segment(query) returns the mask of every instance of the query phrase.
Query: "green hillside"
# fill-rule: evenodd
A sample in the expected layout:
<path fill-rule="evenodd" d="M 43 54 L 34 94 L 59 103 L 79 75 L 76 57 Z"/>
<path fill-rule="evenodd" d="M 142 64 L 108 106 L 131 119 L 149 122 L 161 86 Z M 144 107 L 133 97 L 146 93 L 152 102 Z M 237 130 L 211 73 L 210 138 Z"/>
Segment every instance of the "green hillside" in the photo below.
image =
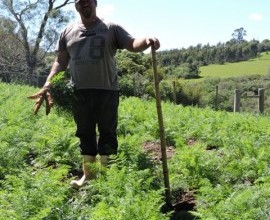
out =
<path fill-rule="evenodd" d="M 268 53 L 262 53 L 260 57 L 246 61 L 237 63 L 226 63 L 223 65 L 214 65 L 204 66 L 200 68 L 201 73 L 200 76 L 204 78 L 215 77 L 223 78 L 234 77 L 239 77 L 249 75 L 262 75 L 269 74 L 270 70 L 270 54 Z"/>
<path fill-rule="evenodd" d="M 264 220 L 270 218 L 270 156 L 269 152 L 270 134 L 270 118 L 262 115 L 239 114 L 188 107 L 166 103 L 162 104 L 167 143 L 172 147 L 168 151 L 172 157 L 168 161 L 173 203 L 178 205 L 177 211 L 170 213 L 163 213 L 161 208 L 164 204 L 162 172 L 159 156 L 148 153 L 144 150 L 144 145 L 156 146 L 159 140 L 156 110 L 156 105 L 154 101 L 147 101 L 136 98 L 121 98 L 120 102 L 118 134 L 119 140 L 119 154 L 113 158 L 113 162 L 110 168 L 105 171 L 97 165 L 98 178 L 79 190 L 72 189 L 69 185 L 70 180 L 80 174 L 80 166 L 81 160 L 78 145 L 78 141 L 74 136 L 75 126 L 71 117 L 67 114 L 59 114 L 54 109 L 47 117 L 43 106 L 38 115 L 33 115 L 33 102 L 25 97 L 38 90 L 31 87 L 4 84 L 0 83 L 0 214 L 0 220 L 12 219 L 17 220 L 28 220 L 55 219 L 72 220 L 77 219 L 90 220 L 157 220 L 192 219 L 196 216 L 200 219 L 232 219 L 236 220 L 249 219 Z"/>

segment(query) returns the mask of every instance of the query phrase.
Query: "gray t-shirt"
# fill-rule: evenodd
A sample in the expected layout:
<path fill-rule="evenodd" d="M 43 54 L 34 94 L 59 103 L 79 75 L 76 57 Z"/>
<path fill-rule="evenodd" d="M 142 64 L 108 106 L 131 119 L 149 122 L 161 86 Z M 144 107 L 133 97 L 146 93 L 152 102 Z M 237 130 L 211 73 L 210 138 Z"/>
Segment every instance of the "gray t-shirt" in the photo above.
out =
<path fill-rule="evenodd" d="M 106 23 L 103 21 L 99 21 L 98 23 L 88 29 L 78 22 L 66 27 L 60 36 L 56 49 L 58 51 L 62 51 L 67 50 L 70 56 L 69 66 L 71 71 L 72 81 L 74 84 L 76 89 L 95 89 L 114 90 L 118 90 L 118 85 L 116 65 L 114 56 L 115 56 L 117 49 L 124 49 L 125 44 L 133 38 L 132 36 L 119 25 L 112 23 Z"/>

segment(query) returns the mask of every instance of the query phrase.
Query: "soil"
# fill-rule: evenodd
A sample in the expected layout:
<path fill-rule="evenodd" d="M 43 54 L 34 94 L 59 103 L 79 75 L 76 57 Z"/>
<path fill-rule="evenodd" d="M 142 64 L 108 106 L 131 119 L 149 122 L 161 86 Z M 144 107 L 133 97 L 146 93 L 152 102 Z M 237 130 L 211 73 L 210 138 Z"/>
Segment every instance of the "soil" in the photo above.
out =
<path fill-rule="evenodd" d="M 160 143 L 156 142 L 148 141 L 144 143 L 143 144 L 143 148 L 146 153 L 149 153 L 150 157 L 151 155 L 152 160 L 157 161 L 162 161 L 161 148 Z M 167 146 L 166 149 L 167 159 L 168 159 L 172 158 L 175 153 L 175 150 L 173 146 Z"/>
<path fill-rule="evenodd" d="M 174 192 L 173 196 L 172 194 L 173 207 L 167 208 L 169 207 L 163 207 L 164 211 L 173 211 L 170 220 L 189 220 L 197 218 L 191 214 L 190 211 L 195 211 L 196 202 L 195 199 L 194 195 L 195 191 L 185 192 L 179 190 L 179 192 Z M 148 141 L 144 143 L 143 144 L 143 148 L 145 152 L 149 154 L 152 160 L 158 162 L 156 163 L 160 163 L 162 160 L 161 147 L 159 142 Z M 175 150 L 173 146 L 167 146 L 166 149 L 167 158 L 168 160 L 172 158 L 175 154 Z M 195 144 L 195 140 L 188 140 L 187 144 L 191 146 Z"/>

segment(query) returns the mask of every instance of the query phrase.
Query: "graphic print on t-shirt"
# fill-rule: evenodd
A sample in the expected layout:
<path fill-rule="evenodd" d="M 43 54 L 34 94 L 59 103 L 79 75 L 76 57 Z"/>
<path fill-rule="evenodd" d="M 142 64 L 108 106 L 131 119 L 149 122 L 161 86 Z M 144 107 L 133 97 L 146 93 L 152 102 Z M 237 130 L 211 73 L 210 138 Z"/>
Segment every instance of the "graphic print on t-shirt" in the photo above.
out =
<path fill-rule="evenodd" d="M 85 39 L 81 39 L 78 43 L 76 50 L 75 56 L 73 58 L 74 63 L 75 61 L 75 65 L 81 65 L 88 62 L 95 62 L 103 58 L 104 58 L 105 41 L 105 37 L 102 35 L 97 35 L 96 33 L 92 33 L 84 32 L 81 36 Z"/>

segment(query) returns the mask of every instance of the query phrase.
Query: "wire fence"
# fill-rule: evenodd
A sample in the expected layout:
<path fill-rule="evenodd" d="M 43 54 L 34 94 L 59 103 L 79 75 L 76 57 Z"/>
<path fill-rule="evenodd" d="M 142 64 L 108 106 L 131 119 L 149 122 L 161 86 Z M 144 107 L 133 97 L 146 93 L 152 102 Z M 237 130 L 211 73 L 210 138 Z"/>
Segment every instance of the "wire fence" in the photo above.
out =
<path fill-rule="evenodd" d="M 226 109 L 225 105 L 226 107 L 231 110 L 228 111 L 238 112 L 261 113 L 270 113 L 270 90 L 268 86 L 261 88 L 261 86 L 253 87 L 253 90 L 251 90 L 247 91 L 246 89 L 237 87 L 231 88 L 230 91 L 223 89 L 219 89 L 218 84 L 216 87 L 214 102 L 214 106 L 213 108 L 217 110 L 222 109 L 220 110 Z"/>
<path fill-rule="evenodd" d="M 180 83 L 174 80 L 160 80 L 160 90 L 161 100 L 175 103 L 176 105 L 180 104 L 186 106 L 210 107 L 215 110 L 222 110 L 232 112 L 270 113 L 270 79 L 258 80 L 245 79 L 247 80 L 242 82 L 226 80 L 216 83 L 215 81 L 210 83 L 206 81 L 198 83 Z M 145 79 L 141 74 L 135 74 L 128 77 L 119 77 L 120 95 L 122 96 L 129 97 L 133 96 L 145 99 L 150 99 L 155 97 L 154 85 L 152 79 Z M 41 75 L 27 75 L 24 73 L 16 72 L 0 71 L 0 81 L 8 83 L 15 83 L 24 84 L 37 87 L 42 87 L 46 81 L 47 76 Z"/>

